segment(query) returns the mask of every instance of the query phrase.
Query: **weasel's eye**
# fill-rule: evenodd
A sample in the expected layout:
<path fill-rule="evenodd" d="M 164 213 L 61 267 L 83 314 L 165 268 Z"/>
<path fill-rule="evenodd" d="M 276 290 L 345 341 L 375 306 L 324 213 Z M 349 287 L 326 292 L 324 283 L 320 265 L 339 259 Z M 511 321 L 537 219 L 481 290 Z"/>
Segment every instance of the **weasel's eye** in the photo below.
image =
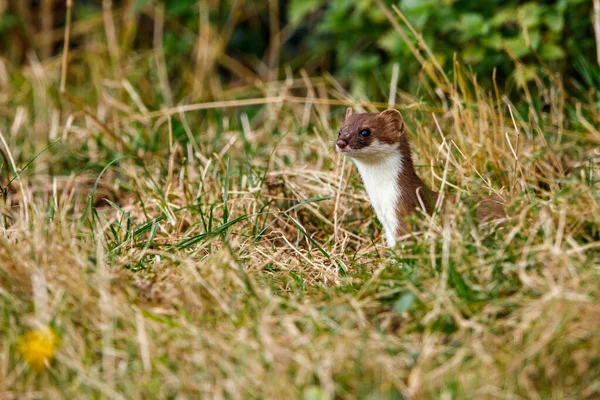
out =
<path fill-rule="evenodd" d="M 365 129 L 361 131 L 360 134 L 363 137 L 369 137 L 371 135 L 371 131 L 367 129 Z"/>
<path fill-rule="evenodd" d="M 338 135 L 339 137 L 342 133 L 342 129 L 340 129 L 338 133 Z"/>

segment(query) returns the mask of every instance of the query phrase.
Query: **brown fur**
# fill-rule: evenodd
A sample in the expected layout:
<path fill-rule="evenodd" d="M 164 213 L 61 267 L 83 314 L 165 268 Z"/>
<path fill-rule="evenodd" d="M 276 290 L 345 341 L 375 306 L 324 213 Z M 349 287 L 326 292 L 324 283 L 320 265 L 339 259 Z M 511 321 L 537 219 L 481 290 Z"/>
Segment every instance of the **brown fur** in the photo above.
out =
<path fill-rule="evenodd" d="M 345 123 L 338 138 L 338 142 L 345 141 L 350 149 L 358 150 L 370 146 L 373 140 L 377 139 L 383 143 L 391 144 L 397 143 L 404 132 L 404 124 L 401 117 L 399 119 L 393 115 L 382 113 L 365 113 L 357 114 L 347 113 Z M 371 136 L 367 138 L 361 137 L 360 132 L 365 129 L 370 130 Z M 400 113 L 394 112 L 398 115 Z"/>
<path fill-rule="evenodd" d="M 397 179 L 403 195 L 398 205 L 399 226 L 397 234 L 401 236 L 407 234 L 410 230 L 406 220 L 407 215 L 424 206 L 427 213 L 431 214 L 434 210 L 439 194 L 428 188 L 415 172 L 410 145 L 405 130 L 405 126 L 400 112 L 396 110 L 387 110 L 381 113 L 364 113 L 354 114 L 348 109 L 344 125 L 340 131 L 337 144 L 341 143 L 343 148 L 341 152 L 351 157 L 361 157 L 361 153 L 366 153 L 366 149 L 376 140 L 386 144 L 398 144 L 398 150 L 402 156 L 403 165 L 402 170 Z M 489 196 L 479 202 L 476 209 L 477 219 L 482 222 L 506 217 L 502 199 L 497 196 Z M 447 195 L 444 203 L 454 203 L 456 200 L 455 196 Z M 360 132 L 367 128 L 372 134 L 366 138 L 361 136 Z M 372 157 L 372 153 L 367 156 Z"/>

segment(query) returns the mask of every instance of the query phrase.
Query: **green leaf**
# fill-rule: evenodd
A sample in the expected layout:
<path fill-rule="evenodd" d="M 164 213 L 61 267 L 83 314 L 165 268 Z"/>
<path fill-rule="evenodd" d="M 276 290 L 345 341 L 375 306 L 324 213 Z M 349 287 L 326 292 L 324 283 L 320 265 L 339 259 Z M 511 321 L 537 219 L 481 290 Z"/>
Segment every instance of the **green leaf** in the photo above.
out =
<path fill-rule="evenodd" d="M 406 17 L 410 20 L 411 24 L 418 30 L 423 30 L 430 16 L 435 13 L 436 7 L 438 7 L 438 0 L 403 0 L 400 7 L 405 13 Z"/>
<path fill-rule="evenodd" d="M 545 25 L 551 30 L 554 32 L 559 33 L 563 31 L 564 25 L 564 19 L 562 15 L 555 13 L 550 13 L 546 15 L 545 14 L 544 21 Z"/>
<path fill-rule="evenodd" d="M 533 49 L 536 50 L 538 49 L 541 41 L 541 34 L 539 30 L 532 30 L 528 32 L 530 44 Z"/>
<path fill-rule="evenodd" d="M 540 19 L 543 9 L 543 7 L 536 3 L 532 2 L 531 3 L 527 3 L 519 7 L 517 14 L 518 18 L 520 24 L 524 24 L 527 28 L 531 28 L 536 27 L 540 24 Z"/>
<path fill-rule="evenodd" d="M 303 390 L 303 400 L 329 400 L 330 398 L 328 394 L 321 387 L 312 385 Z"/>
<path fill-rule="evenodd" d="M 230 159 L 228 159 L 226 169 L 226 174 L 224 186 L 223 203 L 223 222 L 224 224 L 228 222 L 229 213 L 228 206 L 229 189 L 230 173 Z"/>
<path fill-rule="evenodd" d="M 381 36 L 377 42 L 379 47 L 385 50 L 393 55 L 402 55 L 409 54 L 409 49 L 408 47 L 402 38 L 396 31 L 392 29 L 387 32 Z"/>
<path fill-rule="evenodd" d="M 402 41 L 399 35 L 394 31 L 390 30 L 379 38 L 378 44 L 382 49 L 386 50 L 391 53 L 397 53 L 398 44 Z"/>
<path fill-rule="evenodd" d="M 517 38 L 505 39 L 503 48 L 510 54 L 517 58 L 521 58 L 530 53 L 530 51 L 523 38 L 521 37 L 515 37 Z"/>
<path fill-rule="evenodd" d="M 374 69 L 378 67 L 380 63 L 379 57 L 374 54 L 370 54 L 366 55 L 359 55 L 352 59 L 350 63 L 354 69 L 359 73 L 370 73 Z"/>
<path fill-rule="evenodd" d="M 474 37 L 481 36 L 485 34 L 489 31 L 489 26 L 484 20 L 483 16 L 479 14 L 475 13 L 467 13 L 461 16 L 461 23 L 458 28 L 463 32 L 463 36 L 466 40 L 470 39 Z"/>
<path fill-rule="evenodd" d="M 397 314 L 399 315 L 403 313 L 409 309 L 412 305 L 413 304 L 415 299 L 415 295 L 411 292 L 406 292 L 394 303 L 393 307 L 393 311 Z"/>
<path fill-rule="evenodd" d="M 465 62 L 472 64 L 478 63 L 482 61 L 485 55 L 485 52 L 483 48 L 479 46 L 469 46 L 462 51 L 461 54 L 462 57 Z"/>
<path fill-rule="evenodd" d="M 517 11 L 513 8 L 505 8 L 497 13 L 491 18 L 490 23 L 492 27 L 499 27 L 504 25 L 509 22 L 516 21 L 517 17 Z"/>
<path fill-rule="evenodd" d="M 499 33 L 495 32 L 487 37 L 482 39 L 482 44 L 486 47 L 497 51 L 502 50 L 502 49 L 504 45 L 504 40 L 505 40 Z"/>
<path fill-rule="evenodd" d="M 540 55 L 543 59 L 548 60 L 555 60 L 560 59 L 565 57 L 565 53 L 563 49 L 555 44 L 549 43 L 543 45 L 540 50 Z"/>
<path fill-rule="evenodd" d="M 293 26 L 297 26 L 307 15 L 315 11 L 323 4 L 323 0 L 292 0 L 289 4 L 288 14 L 290 22 Z"/>
<path fill-rule="evenodd" d="M 181 250 L 191 246 L 197 243 L 216 236 L 226 231 L 230 227 L 239 222 L 244 221 L 250 217 L 247 215 L 242 215 L 221 225 L 217 227 L 212 231 L 196 235 L 192 237 L 183 240 L 178 243 L 174 246 L 177 250 Z"/>
<path fill-rule="evenodd" d="M 406 11 L 408 11 L 412 13 L 416 12 L 421 13 L 425 13 L 433 9 L 437 6 L 438 0 L 403 0 L 401 3 L 401 8 Z"/>
<path fill-rule="evenodd" d="M 516 69 L 515 75 L 515 79 L 518 86 L 522 87 L 524 86 L 535 77 L 536 73 L 535 67 L 531 66 L 521 66 Z"/>

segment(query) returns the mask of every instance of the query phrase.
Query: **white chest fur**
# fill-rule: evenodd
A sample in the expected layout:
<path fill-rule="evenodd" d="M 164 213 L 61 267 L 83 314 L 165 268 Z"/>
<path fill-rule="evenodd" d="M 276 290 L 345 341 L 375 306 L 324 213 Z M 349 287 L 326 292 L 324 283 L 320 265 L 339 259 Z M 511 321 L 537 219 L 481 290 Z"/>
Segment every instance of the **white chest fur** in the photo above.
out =
<path fill-rule="evenodd" d="M 401 195 L 401 188 L 399 187 L 398 176 L 402 169 L 402 158 L 399 152 L 394 152 L 374 161 L 354 158 L 354 161 L 359 171 L 370 199 L 372 205 L 378 218 L 384 229 L 387 242 L 390 247 L 394 246 L 396 242 L 399 221 L 398 220 L 397 208 Z"/>

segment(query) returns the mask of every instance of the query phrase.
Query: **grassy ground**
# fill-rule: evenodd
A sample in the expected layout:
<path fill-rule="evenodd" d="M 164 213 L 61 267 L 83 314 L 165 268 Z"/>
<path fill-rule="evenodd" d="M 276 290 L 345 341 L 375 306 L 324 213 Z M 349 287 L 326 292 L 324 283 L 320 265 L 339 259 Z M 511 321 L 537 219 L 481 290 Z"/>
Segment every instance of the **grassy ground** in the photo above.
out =
<path fill-rule="evenodd" d="M 559 81 L 540 72 L 535 95 L 525 90 L 511 90 L 511 102 L 502 88 L 487 93 L 458 69 L 446 76 L 429 68 L 419 98 L 400 92 L 395 97 L 408 126 L 420 174 L 433 188 L 462 196 L 463 200 L 444 217 L 415 217 L 415 236 L 389 252 L 354 167 L 335 153 L 332 144 L 347 105 L 374 111 L 377 105 L 349 97 L 334 78 L 301 76 L 259 84 L 220 55 L 218 43 L 212 45 L 209 61 L 171 66 L 157 40 L 152 50 L 132 52 L 105 41 L 105 29 L 83 22 L 72 30 L 86 33 L 78 48 L 71 50 L 61 96 L 61 56 L 40 61 L 32 56 L 24 67 L 0 62 L 0 147 L 7 157 L 1 164 L 3 195 L 0 244 L 0 398 L 306 398 L 533 398 L 580 399 L 600 396 L 600 250 L 599 115 L 591 93 L 589 103 L 578 101 Z M 467 197 L 492 193 L 508 197 L 511 219 L 504 225 L 479 226 L 472 218 L 472 202 Z M 220 59 L 249 84 L 225 87 L 215 72 Z M 38 350 L 27 333 L 50 326 L 55 335 Z M 35 356 L 46 349 L 48 359 L 35 368 Z M 191 107 L 172 108 L 174 99 Z"/>

